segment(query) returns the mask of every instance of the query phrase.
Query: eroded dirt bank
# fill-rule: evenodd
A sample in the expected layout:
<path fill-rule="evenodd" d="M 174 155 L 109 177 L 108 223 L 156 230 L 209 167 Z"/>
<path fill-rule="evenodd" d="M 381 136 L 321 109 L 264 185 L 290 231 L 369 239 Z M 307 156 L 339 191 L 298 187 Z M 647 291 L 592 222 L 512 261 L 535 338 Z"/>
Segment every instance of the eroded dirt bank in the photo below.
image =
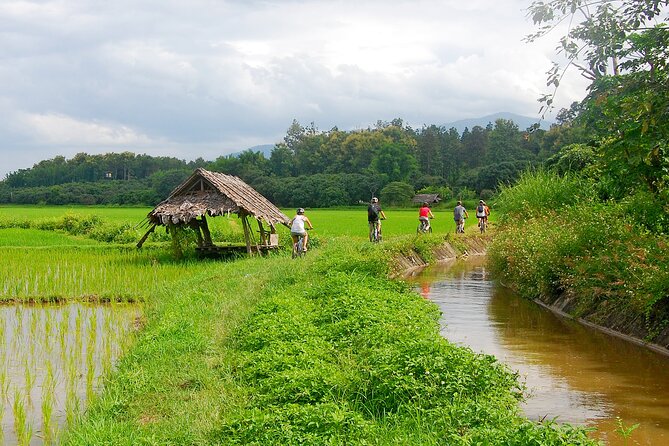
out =
<path fill-rule="evenodd" d="M 449 238 L 441 245 L 432 250 L 430 261 L 423 258 L 419 252 L 415 251 L 398 255 L 394 259 L 395 267 L 393 276 L 400 277 L 410 275 L 417 270 L 429 265 L 430 262 L 443 262 L 473 255 L 486 255 L 489 237 L 463 237 L 453 239 Z"/>

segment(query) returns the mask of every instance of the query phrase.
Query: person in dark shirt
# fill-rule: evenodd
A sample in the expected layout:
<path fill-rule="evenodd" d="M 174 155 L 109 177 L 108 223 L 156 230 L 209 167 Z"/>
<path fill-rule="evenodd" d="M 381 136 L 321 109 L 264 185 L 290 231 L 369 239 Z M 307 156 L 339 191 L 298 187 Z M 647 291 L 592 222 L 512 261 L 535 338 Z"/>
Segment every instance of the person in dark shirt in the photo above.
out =
<path fill-rule="evenodd" d="M 374 233 L 376 228 L 377 232 L 380 236 L 381 230 L 381 224 L 380 220 L 387 219 L 383 211 L 380 206 L 378 198 L 373 197 L 368 207 L 368 214 L 369 236 L 370 241 L 374 241 Z"/>

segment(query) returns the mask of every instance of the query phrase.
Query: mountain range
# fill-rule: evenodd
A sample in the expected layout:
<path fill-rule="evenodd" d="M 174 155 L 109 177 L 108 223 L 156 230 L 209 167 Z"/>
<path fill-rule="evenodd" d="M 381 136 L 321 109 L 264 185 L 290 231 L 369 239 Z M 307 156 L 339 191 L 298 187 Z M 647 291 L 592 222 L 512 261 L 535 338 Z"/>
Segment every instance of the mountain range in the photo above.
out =
<path fill-rule="evenodd" d="M 502 119 L 511 120 L 517 125 L 520 130 L 524 130 L 533 125 L 539 123 L 541 129 L 548 130 L 553 121 L 541 120 L 539 119 L 507 112 L 500 112 L 494 114 L 483 116 L 483 117 L 464 119 L 443 124 L 441 125 L 447 129 L 456 128 L 461 135 L 466 127 L 470 130 L 475 126 L 479 126 L 484 128 L 490 123 L 494 124 L 497 119 Z M 261 152 L 268 159 L 275 145 L 273 144 L 263 144 L 254 146 L 247 149 L 245 151 Z M 241 151 L 230 154 L 233 156 L 238 156 L 242 153 Z"/>
<path fill-rule="evenodd" d="M 548 130 L 553 122 L 507 112 L 500 112 L 482 117 L 474 118 L 464 119 L 443 124 L 446 129 L 456 128 L 460 134 L 461 134 L 466 127 L 470 130 L 475 126 L 479 126 L 484 128 L 490 123 L 494 124 L 497 119 L 502 119 L 511 120 L 517 125 L 520 130 L 524 130 L 537 123 L 539 124 L 541 129 Z"/>

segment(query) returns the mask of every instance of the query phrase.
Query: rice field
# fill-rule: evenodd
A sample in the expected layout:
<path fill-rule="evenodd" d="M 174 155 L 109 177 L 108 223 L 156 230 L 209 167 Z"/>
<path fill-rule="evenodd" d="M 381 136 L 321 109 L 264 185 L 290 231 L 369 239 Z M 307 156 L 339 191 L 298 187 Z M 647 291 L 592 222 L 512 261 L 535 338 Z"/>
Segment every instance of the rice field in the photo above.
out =
<path fill-rule="evenodd" d="M 0 288 L 0 316 L 0 400 L 0 444 L 57 444 L 60 432 L 79 417 L 86 405 L 97 393 L 132 337 L 132 332 L 142 312 L 142 303 L 151 295 L 178 278 L 189 268 L 189 264 L 172 262 L 155 249 L 138 250 L 98 242 L 89 238 L 73 236 L 59 232 L 25 228 L 0 228 Z M 20 209 L 12 208 L 10 213 L 3 209 L 0 218 L 59 218 L 65 209 Z M 120 222 L 133 217 L 136 210 L 111 209 L 114 218 Z"/>
<path fill-rule="evenodd" d="M 129 334 L 140 311 L 138 306 L 124 304 L 90 305 L 77 303 L 64 305 L 17 305 L 0 307 L 0 397 L 3 402 L 0 415 L 0 443 L 24 445 L 35 444 L 56 444 L 60 431 L 78 417 L 87 401 L 92 399 L 131 338 Z"/>
<path fill-rule="evenodd" d="M 60 432 L 73 423 L 96 393 L 131 339 L 134 322 L 140 317 L 144 303 L 148 305 L 168 287 L 200 270 L 207 261 L 173 261 L 164 234 L 138 251 L 134 245 L 146 229 L 140 227 L 149 208 L 53 207 L 30 207 L 2 206 L 0 210 L 0 349 L 0 397 L 3 402 L 0 408 L 0 444 L 57 444 Z M 347 209 L 308 209 L 307 214 L 316 229 L 312 234 L 318 238 L 351 237 L 367 242 L 367 222 L 366 207 Z M 385 210 L 387 218 L 383 223 L 384 240 L 416 233 L 417 209 Z M 216 242 L 242 239 L 242 229 L 235 215 L 208 219 Z M 78 225 L 88 222 L 103 225 L 102 231 L 124 227 L 126 243 L 109 243 L 93 240 L 93 233 L 77 232 Z M 455 231 L 450 211 L 436 209 L 433 227 L 435 235 Z M 70 219 L 75 225 L 65 230 L 55 222 Z M 279 228 L 283 240 L 288 240 L 288 228 Z M 292 218 L 295 211 L 286 209 L 285 214 Z"/>

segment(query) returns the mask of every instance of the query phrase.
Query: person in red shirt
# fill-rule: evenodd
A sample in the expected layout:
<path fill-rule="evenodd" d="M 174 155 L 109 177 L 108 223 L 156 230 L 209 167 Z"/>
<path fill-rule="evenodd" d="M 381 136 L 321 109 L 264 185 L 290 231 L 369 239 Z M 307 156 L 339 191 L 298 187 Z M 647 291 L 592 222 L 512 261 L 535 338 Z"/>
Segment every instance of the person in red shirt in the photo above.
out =
<path fill-rule="evenodd" d="M 429 219 L 435 218 L 431 211 L 429 207 L 427 202 L 424 202 L 419 210 L 419 219 L 420 225 L 419 229 L 423 232 L 429 232 L 430 226 Z"/>

